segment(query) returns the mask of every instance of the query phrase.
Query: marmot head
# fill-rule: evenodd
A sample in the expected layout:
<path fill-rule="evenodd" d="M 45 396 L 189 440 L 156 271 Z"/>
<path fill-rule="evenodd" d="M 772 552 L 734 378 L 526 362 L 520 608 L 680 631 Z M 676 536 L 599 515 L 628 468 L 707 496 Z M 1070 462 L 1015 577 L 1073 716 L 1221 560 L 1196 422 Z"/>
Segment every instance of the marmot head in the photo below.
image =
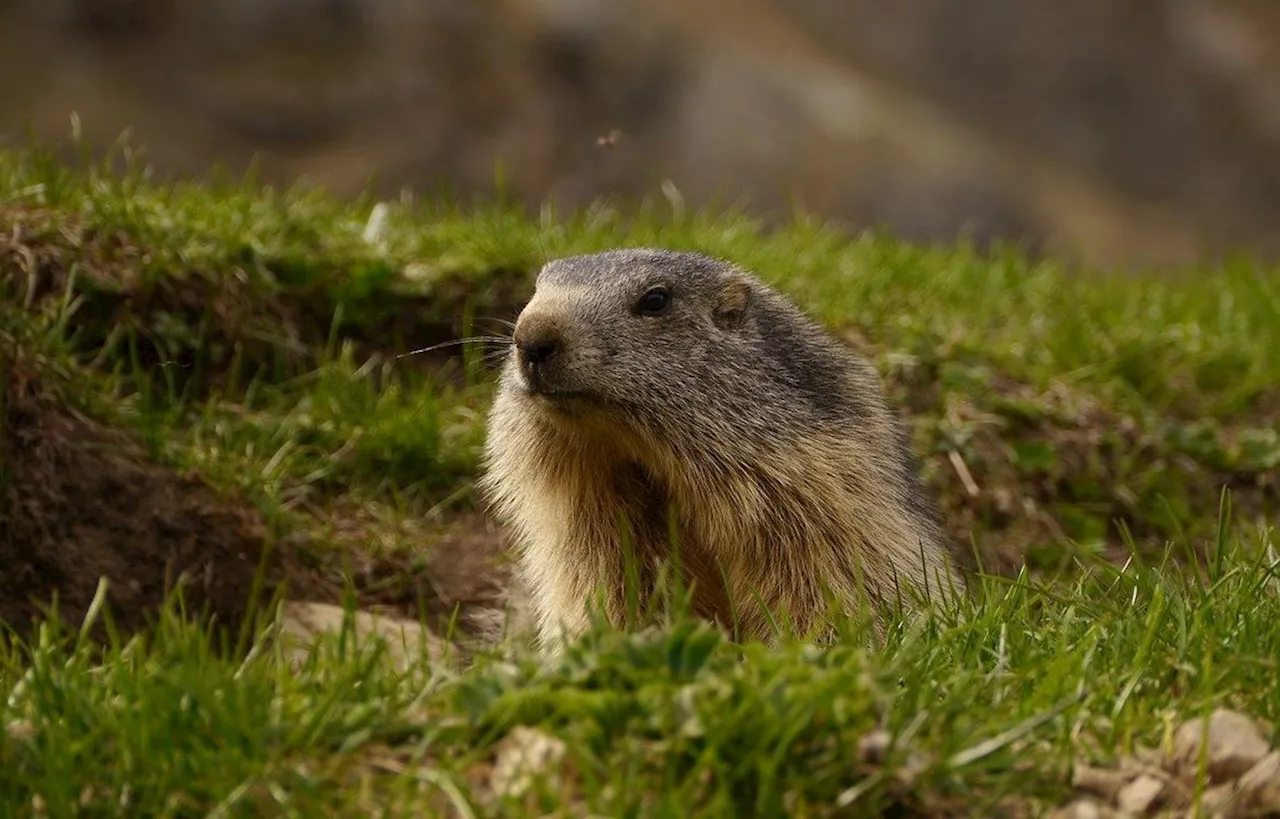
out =
<path fill-rule="evenodd" d="M 829 340 L 792 305 L 750 274 L 728 263 L 696 253 L 637 248 L 564 258 L 547 263 L 537 277 L 534 294 L 517 319 L 503 385 L 537 412 L 569 422 L 593 418 L 642 428 L 664 439 L 679 438 L 682 430 L 703 440 L 713 435 L 767 434 L 784 426 L 814 422 L 834 411 L 843 412 L 842 355 L 830 353 Z"/>
<path fill-rule="evenodd" d="M 651 403 L 696 376 L 697 362 L 706 358 L 710 348 L 732 344 L 745 322 L 752 299 L 751 279 L 727 264 L 698 254 L 645 249 L 631 249 L 564 258 L 547 263 L 538 275 L 533 296 L 518 317 L 513 334 L 513 352 L 507 369 L 515 385 L 540 407 L 567 413 L 605 406 L 626 407 Z"/>

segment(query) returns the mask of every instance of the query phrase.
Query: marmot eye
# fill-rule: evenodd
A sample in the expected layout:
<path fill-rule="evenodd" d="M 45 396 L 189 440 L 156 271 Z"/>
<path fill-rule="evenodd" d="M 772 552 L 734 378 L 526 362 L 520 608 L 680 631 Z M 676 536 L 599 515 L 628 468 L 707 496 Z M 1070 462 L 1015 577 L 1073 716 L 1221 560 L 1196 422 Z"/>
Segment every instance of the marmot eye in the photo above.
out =
<path fill-rule="evenodd" d="M 661 313 L 666 309 L 670 301 L 670 295 L 665 287 L 656 287 L 647 291 L 639 300 L 636 305 L 637 312 L 645 314 L 654 315 Z"/>

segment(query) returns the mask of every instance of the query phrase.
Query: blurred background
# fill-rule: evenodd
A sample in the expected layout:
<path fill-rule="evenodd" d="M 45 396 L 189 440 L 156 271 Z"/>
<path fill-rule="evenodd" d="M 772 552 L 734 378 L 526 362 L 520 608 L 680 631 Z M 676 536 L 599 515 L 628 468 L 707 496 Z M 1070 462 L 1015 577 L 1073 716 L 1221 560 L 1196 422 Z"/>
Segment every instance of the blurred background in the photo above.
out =
<path fill-rule="evenodd" d="M 534 208 L 550 197 L 563 212 L 606 196 L 621 203 L 645 197 L 745 207 L 763 218 L 788 218 L 797 210 L 855 228 L 880 224 L 907 238 L 924 241 L 1007 239 L 1097 265 L 1152 266 L 1192 264 L 1238 250 L 1275 260 L 1280 244 L 1280 1 L 1267 0 L 634 0 L 0 0 L 0 145 L 20 147 L 31 130 L 44 141 L 68 141 L 73 111 L 87 140 L 106 148 L 125 131 L 159 177 L 201 177 L 217 164 L 242 173 L 255 157 L 261 181 L 282 184 L 304 179 L 349 196 L 371 183 L 387 197 L 407 186 L 423 197 L 445 189 L 466 197 L 491 193 L 500 175 L 510 193 Z"/>

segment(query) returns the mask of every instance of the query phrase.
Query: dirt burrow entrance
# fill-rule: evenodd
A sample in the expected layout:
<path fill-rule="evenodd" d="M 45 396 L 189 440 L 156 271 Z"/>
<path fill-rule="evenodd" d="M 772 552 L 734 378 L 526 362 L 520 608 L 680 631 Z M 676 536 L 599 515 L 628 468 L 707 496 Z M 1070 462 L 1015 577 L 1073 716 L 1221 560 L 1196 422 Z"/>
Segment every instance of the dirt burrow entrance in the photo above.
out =
<path fill-rule="evenodd" d="M 262 568 L 261 603 L 283 585 L 287 599 L 340 603 L 345 591 L 344 575 L 352 577 L 358 605 L 446 622 L 456 611 L 460 633 L 484 631 L 500 618 L 506 577 L 490 558 L 500 550 L 500 541 L 477 523 L 435 542 L 427 555 L 377 556 L 310 550 L 305 536 L 275 541 L 257 508 L 245 498 L 217 490 L 200 478 L 154 462 L 140 442 L 128 432 L 105 425 L 70 408 L 38 363 L 0 342 L 0 623 L 26 637 L 56 597 L 59 617 L 73 628 L 82 622 L 103 576 L 108 579 L 108 606 L 115 624 L 128 634 L 153 620 L 166 597 L 180 584 L 187 612 L 211 614 L 217 623 L 238 633 L 253 600 L 255 577 Z"/>

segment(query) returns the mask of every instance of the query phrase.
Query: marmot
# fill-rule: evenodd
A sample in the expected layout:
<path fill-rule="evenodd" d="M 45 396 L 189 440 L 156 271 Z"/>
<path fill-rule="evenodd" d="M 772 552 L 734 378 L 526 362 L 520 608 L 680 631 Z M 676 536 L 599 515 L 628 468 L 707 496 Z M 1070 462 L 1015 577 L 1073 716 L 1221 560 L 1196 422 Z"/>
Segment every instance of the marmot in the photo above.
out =
<path fill-rule="evenodd" d="M 649 582 L 659 561 L 670 561 L 673 532 L 696 615 L 736 629 L 740 638 L 772 639 L 771 618 L 787 618 L 796 632 L 831 636 L 827 615 L 833 600 L 850 614 L 909 602 L 908 586 L 932 596 L 964 586 L 959 567 L 916 474 L 916 462 L 872 365 L 822 329 L 784 296 L 738 266 L 699 253 L 637 248 L 557 259 L 540 269 L 532 297 L 517 318 L 488 422 L 482 489 L 498 518 L 512 527 L 523 576 L 531 587 L 540 643 L 555 648 L 558 636 L 575 637 L 589 624 L 588 603 L 602 590 L 605 615 L 615 624 L 622 622 L 628 549 Z"/>

